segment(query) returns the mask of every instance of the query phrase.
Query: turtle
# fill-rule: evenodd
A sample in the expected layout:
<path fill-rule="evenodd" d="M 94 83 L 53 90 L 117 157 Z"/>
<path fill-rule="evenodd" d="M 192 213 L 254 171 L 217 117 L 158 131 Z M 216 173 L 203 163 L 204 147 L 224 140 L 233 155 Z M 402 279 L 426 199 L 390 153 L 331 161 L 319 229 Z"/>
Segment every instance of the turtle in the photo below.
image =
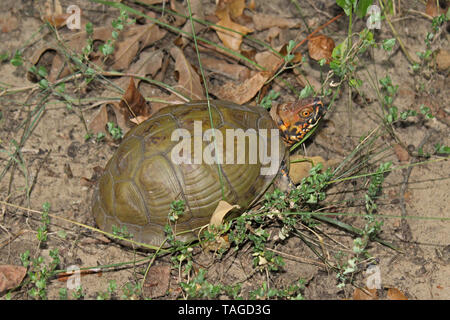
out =
<path fill-rule="evenodd" d="M 165 227 L 168 223 L 168 216 L 173 201 L 184 201 L 185 211 L 176 222 L 177 239 L 183 241 L 194 240 L 201 226 L 207 225 L 220 199 L 239 206 L 238 214 L 255 205 L 269 188 L 274 185 L 285 190 L 292 186 L 287 173 L 289 169 L 289 146 L 303 138 L 318 122 L 327 110 L 320 98 L 309 98 L 280 104 L 271 108 L 270 113 L 263 107 L 237 104 L 221 100 L 197 101 L 162 108 L 152 116 L 127 132 L 120 145 L 106 165 L 105 169 L 99 179 L 92 198 L 92 212 L 96 223 L 101 230 L 111 233 L 114 227 L 125 227 L 135 241 L 159 247 L 166 238 Z"/>

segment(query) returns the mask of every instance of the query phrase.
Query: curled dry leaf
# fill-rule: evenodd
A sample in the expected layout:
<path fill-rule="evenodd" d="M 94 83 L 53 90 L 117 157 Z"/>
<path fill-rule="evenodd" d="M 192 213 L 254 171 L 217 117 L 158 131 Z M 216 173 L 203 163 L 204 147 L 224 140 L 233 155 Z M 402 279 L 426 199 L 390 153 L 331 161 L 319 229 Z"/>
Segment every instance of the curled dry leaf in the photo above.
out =
<path fill-rule="evenodd" d="M 142 119 L 147 119 L 150 114 L 150 108 L 145 99 L 136 87 L 133 78 L 130 78 L 129 84 L 127 89 L 122 98 L 119 104 L 119 108 L 126 118 L 130 117 L 135 118 L 139 116 Z"/>
<path fill-rule="evenodd" d="M 170 273 L 171 268 L 170 265 L 165 264 L 163 265 L 152 265 L 149 269 L 145 278 L 143 285 L 143 294 L 145 298 L 154 298 L 159 297 L 165 295 L 169 287 Z"/>
<path fill-rule="evenodd" d="M 176 47 L 172 47 L 170 51 L 171 56 L 175 59 L 175 69 L 178 75 L 178 84 L 174 88 L 181 93 L 193 100 L 200 100 L 204 99 L 203 87 L 201 82 L 200 77 L 186 58 L 183 52 L 180 48 Z"/>
<path fill-rule="evenodd" d="M 252 18 L 255 29 L 259 31 L 267 29 L 274 27 L 285 28 L 300 28 L 301 24 L 299 20 L 297 19 L 280 17 L 275 15 L 270 15 L 255 13 Z"/>
<path fill-rule="evenodd" d="M 322 59 L 326 59 L 326 63 L 330 63 L 332 55 L 333 50 L 335 46 L 333 39 L 324 35 L 318 35 L 309 39 L 308 44 L 308 49 L 310 57 L 315 60 L 318 61 Z"/>
<path fill-rule="evenodd" d="M 1 293 L 7 290 L 12 289 L 18 286 L 22 281 L 26 274 L 27 269 L 25 267 L 12 265 L 0 265 L 0 293 Z"/>
<path fill-rule="evenodd" d="M 238 104 L 243 104 L 251 100 L 263 86 L 266 81 L 270 78 L 271 74 L 270 72 L 262 71 L 255 74 L 250 78 L 236 85 L 234 82 L 229 82 L 222 86 L 218 88 L 212 89 L 213 93 L 221 99 L 231 101 Z"/>
<path fill-rule="evenodd" d="M 224 221 L 225 216 L 231 211 L 235 209 L 239 209 L 239 205 L 232 205 L 225 201 L 221 200 L 218 204 L 214 212 L 211 217 L 209 225 L 210 225 L 210 230 L 214 230 L 211 228 L 212 226 L 216 227 L 222 225 Z M 205 248 L 211 251 L 216 251 L 220 249 L 224 249 L 230 246 L 227 236 L 223 236 L 217 235 L 215 241 L 211 241 L 204 244 L 204 248 Z"/>
<path fill-rule="evenodd" d="M 210 221 L 210 225 L 217 226 L 221 225 L 223 224 L 223 220 L 227 213 L 234 209 L 239 209 L 239 205 L 232 205 L 225 201 L 221 200 L 220 200 L 214 212 L 211 217 Z"/>

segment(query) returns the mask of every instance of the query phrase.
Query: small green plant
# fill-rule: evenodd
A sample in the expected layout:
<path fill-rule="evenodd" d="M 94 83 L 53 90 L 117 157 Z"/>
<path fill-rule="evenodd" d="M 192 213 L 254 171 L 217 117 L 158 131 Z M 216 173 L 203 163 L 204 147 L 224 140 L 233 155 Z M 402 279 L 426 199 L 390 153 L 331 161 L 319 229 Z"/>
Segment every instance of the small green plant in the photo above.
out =
<path fill-rule="evenodd" d="M 107 126 L 108 131 L 114 140 L 120 140 L 122 137 L 123 139 L 123 133 L 121 128 L 114 123 L 113 122 L 109 122 L 108 121 Z"/>
<path fill-rule="evenodd" d="M 22 54 L 18 49 L 14 54 L 12 60 L 11 58 L 10 62 L 13 66 L 18 67 L 23 65 L 23 59 Z"/>
<path fill-rule="evenodd" d="M 249 298 L 253 300 L 260 300 L 277 299 L 302 300 L 304 299 L 301 293 L 305 288 L 304 283 L 306 282 L 302 279 L 299 279 L 296 283 L 284 289 L 269 288 L 267 282 L 263 282 L 262 286 L 254 290 L 249 292 Z"/>
<path fill-rule="evenodd" d="M 130 300 L 137 300 L 142 294 L 142 289 L 140 281 L 134 284 L 128 282 L 123 286 L 122 291 L 121 299 Z"/>
<path fill-rule="evenodd" d="M 110 280 L 109 282 L 107 291 L 105 292 L 98 293 L 97 298 L 97 300 L 110 300 L 115 294 L 115 292 L 117 288 L 117 284 L 115 280 Z"/>
<path fill-rule="evenodd" d="M 43 205 L 43 210 L 41 214 L 41 226 L 38 227 L 37 233 L 37 237 L 40 243 L 44 243 L 47 241 L 48 227 L 50 223 L 49 212 L 51 205 L 47 202 L 46 201 Z"/>
<path fill-rule="evenodd" d="M 268 95 L 265 96 L 261 101 L 260 105 L 266 109 L 270 109 L 272 106 L 272 102 L 277 99 L 280 95 L 280 93 L 274 90 L 271 90 Z"/>
<path fill-rule="evenodd" d="M 77 287 L 72 293 L 72 297 L 76 300 L 80 300 L 84 298 L 85 294 L 83 291 L 83 289 L 81 285 Z"/>
<path fill-rule="evenodd" d="M 113 30 L 111 34 L 112 39 L 109 39 L 103 44 L 99 47 L 99 51 L 106 57 L 113 54 L 115 49 L 115 44 L 118 39 L 120 32 L 123 31 L 123 30 L 126 25 L 130 25 L 135 23 L 135 19 L 129 19 L 128 13 L 124 10 L 121 10 L 120 15 L 117 19 L 113 20 L 111 24 L 113 28 Z"/>
<path fill-rule="evenodd" d="M 125 225 L 120 226 L 112 225 L 112 231 L 113 235 L 121 237 L 127 239 L 131 239 L 133 238 L 133 234 L 130 233 Z"/>
<path fill-rule="evenodd" d="M 240 299 L 239 294 L 241 290 L 241 284 L 233 285 L 212 284 L 205 279 L 206 273 L 206 269 L 200 268 L 197 275 L 188 282 L 181 282 L 180 285 L 187 299 L 204 298 L 212 299 L 216 298 L 220 295 L 226 295 L 234 299 Z"/>
<path fill-rule="evenodd" d="M 52 260 L 49 264 L 44 263 L 44 258 L 40 256 L 34 259 L 30 259 L 30 253 L 28 250 L 22 254 L 20 256 L 23 266 L 28 268 L 27 274 L 32 285 L 32 288 L 28 292 L 33 298 L 38 299 L 47 299 L 47 284 L 50 278 L 53 274 L 59 264 L 60 264 L 59 253 L 57 249 L 49 250 L 49 254 Z"/>

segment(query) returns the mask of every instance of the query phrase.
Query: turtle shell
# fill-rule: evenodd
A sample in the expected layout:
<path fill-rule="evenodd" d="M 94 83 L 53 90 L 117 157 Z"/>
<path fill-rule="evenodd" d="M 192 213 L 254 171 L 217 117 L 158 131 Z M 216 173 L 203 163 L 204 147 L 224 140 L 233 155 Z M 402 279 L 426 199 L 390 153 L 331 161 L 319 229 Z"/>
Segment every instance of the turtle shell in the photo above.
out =
<path fill-rule="evenodd" d="M 282 162 L 287 160 L 285 146 L 278 133 L 277 127 L 267 111 L 261 107 L 243 106 L 223 101 L 211 101 L 209 107 L 207 101 L 196 101 L 180 105 L 170 106 L 160 110 L 150 118 L 129 131 L 108 163 L 99 181 L 93 197 L 92 209 L 95 220 L 100 229 L 111 233 L 113 227 L 126 227 L 136 241 L 158 246 L 165 240 L 164 228 L 167 223 L 171 204 L 174 200 L 183 200 L 185 204 L 185 211 L 176 222 L 176 233 L 182 233 L 177 239 L 186 241 L 195 238 L 200 227 L 208 224 L 212 215 L 220 200 L 239 205 L 241 212 L 254 204 L 268 188 L 279 173 Z M 273 158 L 263 160 L 260 150 L 265 150 L 267 155 Z M 214 130 L 215 142 L 211 138 L 211 126 Z M 266 140 L 265 149 L 261 149 L 261 142 Z M 232 134 L 243 137 L 240 142 Z M 252 143 L 257 142 L 257 150 Z"/>

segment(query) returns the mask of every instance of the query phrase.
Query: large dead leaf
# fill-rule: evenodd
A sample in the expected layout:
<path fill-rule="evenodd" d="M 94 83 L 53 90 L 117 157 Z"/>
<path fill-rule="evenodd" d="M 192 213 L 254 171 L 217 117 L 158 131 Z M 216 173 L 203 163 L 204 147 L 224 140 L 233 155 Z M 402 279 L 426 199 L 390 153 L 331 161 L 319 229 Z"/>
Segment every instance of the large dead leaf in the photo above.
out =
<path fill-rule="evenodd" d="M 246 7 L 245 0 L 219 0 L 217 2 L 215 14 L 219 19 L 223 19 L 227 15 L 233 19 L 240 17 L 242 15 L 245 8 Z"/>
<path fill-rule="evenodd" d="M 217 27 L 213 27 L 216 31 L 218 36 L 224 45 L 226 47 L 234 51 L 239 51 L 241 44 L 243 40 L 243 35 L 253 32 L 253 30 L 242 25 L 236 23 L 232 21 L 228 13 L 226 13 L 220 20 L 217 25 L 239 32 L 239 33 L 234 32 Z"/>
<path fill-rule="evenodd" d="M 144 297 L 149 298 L 154 298 L 162 296 L 166 294 L 169 287 L 170 274 L 171 266 L 166 264 L 164 265 L 152 265 L 149 269 L 143 284 L 143 293 Z"/>
<path fill-rule="evenodd" d="M 271 74 L 270 72 L 261 71 L 257 73 L 250 78 L 241 83 L 237 84 L 233 82 L 229 82 L 222 86 L 218 88 L 213 88 L 213 93 L 221 99 L 230 101 L 234 102 L 238 104 L 243 104 L 251 100 L 263 86 L 266 81 L 270 78 Z"/>
<path fill-rule="evenodd" d="M 9 12 L 4 12 L 0 13 L 0 26 L 1 32 L 6 33 L 7 33 L 14 30 L 18 27 L 19 23 L 18 22 L 18 17 L 14 16 L 12 12 L 8 11 Z"/>
<path fill-rule="evenodd" d="M 26 274 L 27 269 L 25 267 L 12 265 L 0 265 L 0 294 L 6 290 L 12 289 L 18 286 L 22 281 Z"/>
<path fill-rule="evenodd" d="M 192 16 L 195 19 L 201 20 L 205 20 L 204 11 L 204 5 L 203 5 L 201 0 L 191 0 L 190 4 L 191 8 Z M 206 27 L 206 25 L 199 23 L 194 21 L 194 29 L 196 34 L 203 31 Z M 184 34 L 181 38 L 179 43 L 180 47 L 184 48 L 191 40 L 191 38 L 187 37 Z M 182 30 L 188 33 L 188 34 L 192 34 L 192 26 L 190 22 L 188 22 L 183 26 Z M 185 9 L 186 15 L 188 15 L 187 9 L 186 11 Z"/>
<path fill-rule="evenodd" d="M 308 44 L 308 49 L 310 57 L 315 60 L 318 61 L 324 58 L 329 65 L 332 55 L 333 50 L 335 46 L 333 39 L 324 35 L 318 35 L 309 39 Z"/>
<path fill-rule="evenodd" d="M 204 96 L 203 89 L 200 77 L 186 58 L 183 52 L 180 48 L 176 47 L 172 47 L 170 51 L 171 56 L 175 59 L 175 69 L 178 75 L 178 84 L 173 88 L 193 100 L 201 100 L 205 98 Z"/>
<path fill-rule="evenodd" d="M 267 50 L 262 52 L 258 52 L 255 56 L 255 61 L 260 65 L 266 69 L 271 70 L 282 61 L 282 58 L 281 58 L 277 55 L 271 51 Z"/>
<path fill-rule="evenodd" d="M 107 134 L 106 133 L 106 124 L 108 121 L 108 114 L 106 104 L 103 104 L 99 109 L 94 115 L 88 122 L 88 128 L 89 132 L 95 135 L 99 133 Z"/>
<path fill-rule="evenodd" d="M 403 292 L 395 288 L 389 288 L 387 294 L 387 298 L 390 300 L 408 300 L 408 299 Z"/>
<path fill-rule="evenodd" d="M 226 77 L 230 78 L 234 80 L 240 80 L 242 81 L 250 77 L 250 71 L 247 67 L 237 64 L 230 64 L 223 60 L 208 57 L 204 57 L 202 60 L 202 65 L 205 69 L 209 70 L 214 73 L 217 73 Z"/>
<path fill-rule="evenodd" d="M 353 295 L 353 300 L 378 300 L 377 290 L 376 289 L 372 289 L 364 288 L 364 291 L 363 289 L 355 288 Z"/>
<path fill-rule="evenodd" d="M 118 69 L 126 69 L 139 51 L 153 43 L 161 39 L 166 35 L 167 31 L 161 29 L 155 24 L 148 24 L 144 25 L 140 25 L 134 26 L 124 35 L 123 40 L 119 42 L 115 51 L 114 56 L 114 63 L 111 68 Z"/>
<path fill-rule="evenodd" d="M 134 59 L 139 51 L 164 37 L 167 31 L 160 29 L 156 24 L 147 24 L 145 25 L 136 25 L 125 28 L 121 33 L 119 39 L 116 43 L 115 51 L 112 56 L 110 64 L 113 69 L 126 69 Z M 51 64 L 48 80 L 52 82 L 71 73 L 71 68 L 67 66 L 64 59 L 65 55 L 60 47 L 55 44 L 50 43 L 37 50 L 30 59 L 35 66 L 40 60 L 42 55 L 50 50 L 57 52 Z M 72 34 L 63 39 L 65 43 L 65 47 L 71 50 L 75 53 L 81 54 L 83 47 L 86 45 L 88 36 L 85 31 Z M 112 27 L 95 28 L 92 37 L 93 41 L 104 42 L 111 39 Z M 97 64 L 102 68 L 106 68 L 103 64 L 103 56 L 98 54 L 92 54 L 92 62 Z"/>
<path fill-rule="evenodd" d="M 149 118 L 150 112 L 150 107 L 147 103 L 145 99 L 136 87 L 133 78 L 130 78 L 129 85 L 119 104 L 119 107 L 123 115 L 127 118 L 131 116 L 134 120 L 131 121 L 138 124 L 141 122 Z"/>
<path fill-rule="evenodd" d="M 301 24 L 299 20 L 297 19 L 280 17 L 275 15 L 269 15 L 257 13 L 252 16 L 253 22 L 255 29 L 259 31 L 267 29 L 274 27 L 285 28 L 300 28 Z"/>

